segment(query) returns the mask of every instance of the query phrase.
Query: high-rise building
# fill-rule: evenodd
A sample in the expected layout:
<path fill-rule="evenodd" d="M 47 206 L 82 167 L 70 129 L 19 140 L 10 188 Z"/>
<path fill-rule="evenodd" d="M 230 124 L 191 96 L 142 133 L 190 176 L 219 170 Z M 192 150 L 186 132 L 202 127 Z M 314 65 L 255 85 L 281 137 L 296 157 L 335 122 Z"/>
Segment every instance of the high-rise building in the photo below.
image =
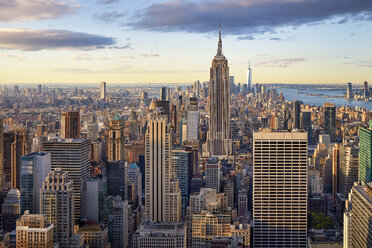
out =
<path fill-rule="evenodd" d="M 46 223 L 54 223 L 54 238 L 61 248 L 70 248 L 70 240 L 74 235 L 74 226 L 75 222 L 74 213 L 74 208 L 73 181 L 69 178 L 68 174 L 60 169 L 56 169 L 49 173 L 46 179 L 43 183 L 42 188 L 40 191 L 41 197 L 40 204 L 41 202 L 41 213 L 45 215 Z"/>
<path fill-rule="evenodd" d="M 252 70 L 250 65 L 250 61 L 249 60 L 249 64 L 247 72 L 247 78 L 248 92 L 251 92 L 252 90 Z"/>
<path fill-rule="evenodd" d="M 3 187 L 11 187 L 11 175 L 12 169 L 11 171 L 12 157 L 12 142 L 13 144 L 15 138 L 15 134 L 14 131 L 12 131 L 4 133 L 3 148 L 3 172 L 4 176 L 3 177 L 4 181 L 3 183 Z"/>
<path fill-rule="evenodd" d="M 182 197 L 182 204 L 184 210 L 188 206 L 189 194 L 189 175 L 190 157 L 190 153 L 183 149 L 173 149 L 172 152 L 172 177 L 178 179 Z"/>
<path fill-rule="evenodd" d="M 180 248 L 184 248 L 185 230 L 185 225 L 182 223 L 168 224 L 170 223 L 155 223 L 147 224 L 145 223 L 140 225 L 140 226 L 134 234 L 133 237 L 133 248 L 148 248 L 159 247 Z"/>
<path fill-rule="evenodd" d="M 300 129 L 301 129 L 305 130 L 308 134 L 308 144 L 311 144 L 312 142 L 312 126 L 311 117 L 312 111 L 310 110 L 302 110 L 302 111 L 300 115 Z"/>
<path fill-rule="evenodd" d="M 161 100 L 162 101 L 167 101 L 167 87 L 162 87 L 160 92 Z"/>
<path fill-rule="evenodd" d="M 75 204 L 74 213 L 76 221 L 80 219 L 81 215 L 81 191 L 82 182 L 89 177 L 90 169 L 90 162 L 89 158 L 90 144 L 89 140 L 85 139 L 67 139 L 63 140 L 51 140 L 43 143 L 43 151 L 51 153 L 51 160 L 52 164 L 51 169 L 54 170 L 59 167 L 62 171 L 68 173 L 69 177 L 73 182 L 73 191 L 75 200 Z"/>
<path fill-rule="evenodd" d="M 136 163 L 134 163 L 134 162 L 130 164 L 128 170 L 128 174 L 130 181 L 134 184 L 134 188 L 135 192 L 138 197 L 139 206 L 140 205 L 142 205 L 142 174 L 139 167 L 138 167 Z"/>
<path fill-rule="evenodd" d="M 21 199 L 21 214 L 28 209 L 31 214 L 40 214 L 40 190 L 44 181 L 48 174 L 51 170 L 51 154 L 43 152 L 35 152 L 21 157 L 20 187 Z"/>
<path fill-rule="evenodd" d="M 297 248 L 306 247 L 307 241 L 307 132 L 255 132 L 253 135 L 253 219 L 254 227 L 253 242 L 256 248 L 264 247 L 267 248 L 274 247 Z"/>
<path fill-rule="evenodd" d="M 94 124 L 88 124 L 87 129 L 88 129 L 87 132 L 87 140 L 88 138 L 91 142 L 95 142 L 97 140 L 98 136 L 98 124 L 96 123 L 92 123 Z"/>
<path fill-rule="evenodd" d="M 352 209 L 350 213 L 351 217 L 350 219 L 351 223 L 351 229 L 346 232 L 351 236 L 349 239 L 351 242 L 350 247 L 357 248 L 363 248 L 372 247 L 372 229 L 370 224 L 370 220 L 372 217 L 372 184 L 370 182 L 365 186 L 353 186 L 351 193 L 351 197 Z"/>
<path fill-rule="evenodd" d="M 107 142 L 107 159 L 109 162 L 114 161 L 118 161 L 125 160 L 124 155 L 124 145 L 125 141 L 124 130 L 124 123 L 120 116 L 117 113 L 113 118 L 110 123 L 109 132 L 109 136 Z"/>
<path fill-rule="evenodd" d="M 76 139 L 80 138 L 80 116 L 79 112 L 75 111 L 73 112 L 62 112 L 61 117 L 61 137 L 64 139 Z"/>
<path fill-rule="evenodd" d="M 209 188 L 215 189 L 218 193 L 220 190 L 220 175 L 221 163 L 219 162 L 217 157 L 210 157 L 207 162 L 206 165 L 206 187 Z"/>
<path fill-rule="evenodd" d="M 365 99 L 369 98 L 369 94 L 368 83 L 366 80 L 364 83 L 364 90 L 363 94 L 364 92 L 364 97 Z"/>
<path fill-rule="evenodd" d="M 334 207 L 336 204 L 336 200 L 337 194 L 339 191 L 339 185 L 338 185 L 340 170 L 340 144 L 335 144 L 335 145 L 332 149 L 332 195 Z"/>
<path fill-rule="evenodd" d="M 101 177 L 91 178 L 87 179 L 83 182 L 82 193 L 82 219 L 89 222 L 102 223 L 107 223 L 109 218 L 109 201 L 112 202 L 113 198 L 112 196 L 108 197 L 107 192 L 107 183 L 106 179 Z"/>
<path fill-rule="evenodd" d="M 339 166 L 340 166 L 338 179 L 339 181 L 338 183 L 339 193 L 342 193 L 346 198 L 351 189 L 354 184 L 354 182 L 358 182 L 359 156 L 358 158 L 359 150 L 355 145 L 349 144 L 342 144 L 340 147 L 340 155 Z"/>
<path fill-rule="evenodd" d="M 106 99 L 106 82 L 101 82 L 100 85 L 100 94 L 99 99 L 105 101 Z"/>
<path fill-rule="evenodd" d="M 325 133 L 331 135 L 329 136 L 334 137 L 335 133 L 336 125 L 336 106 L 332 103 L 324 103 L 323 106 L 323 128 Z"/>
<path fill-rule="evenodd" d="M 21 156 L 27 155 L 31 150 L 31 143 L 29 137 L 29 133 L 27 129 L 28 128 L 17 128 L 14 133 L 14 141 L 11 145 L 11 187 L 19 189 L 20 187 L 20 166 L 21 162 L 20 160 Z"/>
<path fill-rule="evenodd" d="M 170 197 L 172 176 L 171 174 L 172 158 L 172 140 L 171 131 L 168 122 L 167 116 L 161 112 L 153 112 L 150 116 L 145 137 L 146 174 L 145 195 L 145 207 L 146 219 L 156 222 L 169 222 L 174 212 L 180 212 L 180 209 L 169 208 L 172 206 L 176 206 L 178 204 L 170 201 L 173 199 L 178 200 Z M 179 199 L 182 193 L 179 190 Z"/>
<path fill-rule="evenodd" d="M 2 226 L 4 231 L 7 232 L 11 232 L 16 226 L 16 221 L 20 216 L 20 193 L 18 189 L 10 189 L 7 195 L 4 200 L 4 202 L 2 205 Z"/>
<path fill-rule="evenodd" d="M 372 181 L 372 130 L 371 125 L 369 128 L 361 127 L 360 127 L 359 131 L 360 143 L 359 148 L 360 146 L 359 155 L 359 180 L 362 184 L 366 184 Z"/>
<path fill-rule="evenodd" d="M 128 173 L 127 162 L 125 161 L 115 161 L 113 162 L 107 162 L 104 170 L 104 174 L 107 179 L 107 191 L 108 195 L 114 196 L 120 196 L 122 200 L 127 200 L 128 198 Z"/>
<path fill-rule="evenodd" d="M 293 116 L 292 115 L 293 123 L 293 128 L 296 129 L 300 129 L 300 120 L 301 106 L 301 102 L 296 100 L 296 101 L 293 102 L 293 108 L 292 112 Z"/>
<path fill-rule="evenodd" d="M 230 85 L 228 61 L 223 54 L 222 50 L 221 29 L 221 24 L 219 30 L 219 37 L 217 54 L 212 61 L 212 65 L 210 70 L 209 93 L 209 130 L 207 136 L 207 150 L 210 156 L 215 155 L 229 155 L 232 151 L 232 144 L 230 126 Z"/>
<path fill-rule="evenodd" d="M 53 237 L 54 225 L 49 223 L 46 216 L 41 214 L 30 214 L 27 210 L 22 217 L 17 221 L 16 226 L 16 247 L 29 248 L 41 247 L 50 248 L 54 248 L 54 239 Z"/>
<path fill-rule="evenodd" d="M 129 244 L 128 232 L 129 228 L 128 218 L 129 214 L 129 208 L 128 201 L 122 201 L 121 197 L 117 196 L 114 200 L 113 204 L 112 217 L 113 215 L 112 230 L 112 243 L 111 241 L 112 248 L 120 248 L 127 247 Z"/>
<path fill-rule="evenodd" d="M 0 119 L 0 189 L 2 189 L 4 185 L 5 176 L 4 171 L 4 130 L 3 119 Z"/>
<path fill-rule="evenodd" d="M 197 98 L 190 98 L 190 106 L 187 117 L 187 140 L 196 141 L 194 140 L 199 140 L 199 114 L 198 107 Z"/>
<path fill-rule="evenodd" d="M 347 85 L 347 91 L 346 95 L 347 99 L 353 99 L 353 96 L 352 83 L 349 82 Z"/>

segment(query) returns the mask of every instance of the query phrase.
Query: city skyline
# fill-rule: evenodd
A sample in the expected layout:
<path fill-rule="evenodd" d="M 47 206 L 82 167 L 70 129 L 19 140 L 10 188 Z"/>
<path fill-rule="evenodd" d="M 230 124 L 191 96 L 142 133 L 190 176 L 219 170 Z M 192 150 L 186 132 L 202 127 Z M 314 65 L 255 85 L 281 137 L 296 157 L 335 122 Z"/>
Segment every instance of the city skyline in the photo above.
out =
<path fill-rule="evenodd" d="M 35 1 L 14 0 L 11 4 L 2 6 L 0 13 L 0 46 L 2 50 L 0 61 L 3 70 L 0 74 L 0 80 L 5 83 L 94 83 L 102 81 L 119 84 L 142 83 L 182 83 L 208 80 L 208 69 L 210 57 L 215 53 L 213 49 L 217 35 L 218 19 L 222 20 L 222 33 L 224 41 L 224 51 L 230 62 L 230 74 L 235 76 L 235 82 L 246 83 L 246 73 L 250 59 L 253 72 L 253 83 L 288 83 L 345 84 L 349 82 L 358 85 L 372 76 L 368 35 L 372 30 L 371 17 L 372 3 L 362 0 L 355 1 L 345 0 L 341 2 L 332 0 L 323 5 L 322 1 L 292 1 L 286 0 L 274 1 L 246 1 L 236 0 L 211 2 L 207 1 L 138 1 L 131 3 L 118 0 L 76 1 L 65 1 L 49 0 L 41 2 Z"/>

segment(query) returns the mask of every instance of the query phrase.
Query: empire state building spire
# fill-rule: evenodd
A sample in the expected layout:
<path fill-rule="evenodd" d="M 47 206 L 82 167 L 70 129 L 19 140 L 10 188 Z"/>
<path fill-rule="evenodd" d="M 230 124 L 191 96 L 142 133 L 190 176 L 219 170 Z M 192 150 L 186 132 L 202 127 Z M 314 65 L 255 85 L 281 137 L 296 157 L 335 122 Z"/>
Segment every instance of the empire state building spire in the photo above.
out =
<path fill-rule="evenodd" d="M 218 45 L 217 56 L 221 56 L 223 55 L 222 52 L 222 46 L 221 31 L 221 21 L 219 21 L 219 36 Z"/>

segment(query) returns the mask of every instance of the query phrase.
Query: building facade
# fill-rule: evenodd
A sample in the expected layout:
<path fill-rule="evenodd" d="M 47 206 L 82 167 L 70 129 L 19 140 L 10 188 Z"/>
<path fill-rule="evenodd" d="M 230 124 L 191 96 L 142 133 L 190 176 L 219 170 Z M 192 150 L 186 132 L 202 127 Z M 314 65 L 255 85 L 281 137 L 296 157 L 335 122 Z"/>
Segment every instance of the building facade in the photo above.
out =
<path fill-rule="evenodd" d="M 307 133 L 303 132 L 255 132 L 253 135 L 253 219 L 254 227 L 253 242 L 255 247 L 260 248 L 280 247 L 287 248 L 306 248 L 307 236 Z"/>

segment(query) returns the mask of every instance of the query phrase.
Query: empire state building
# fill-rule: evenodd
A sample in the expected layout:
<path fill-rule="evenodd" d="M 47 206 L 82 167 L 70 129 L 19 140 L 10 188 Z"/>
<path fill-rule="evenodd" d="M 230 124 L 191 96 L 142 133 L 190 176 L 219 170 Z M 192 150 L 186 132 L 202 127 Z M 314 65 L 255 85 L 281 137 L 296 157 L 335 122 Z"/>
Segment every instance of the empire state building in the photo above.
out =
<path fill-rule="evenodd" d="M 212 61 L 212 65 L 210 70 L 209 93 L 209 130 L 207 138 L 207 150 L 210 156 L 215 155 L 229 155 L 232 151 L 232 144 L 230 128 L 230 85 L 228 61 L 223 54 L 222 50 L 221 29 L 221 24 L 219 27 L 219 36 L 217 53 Z"/>

